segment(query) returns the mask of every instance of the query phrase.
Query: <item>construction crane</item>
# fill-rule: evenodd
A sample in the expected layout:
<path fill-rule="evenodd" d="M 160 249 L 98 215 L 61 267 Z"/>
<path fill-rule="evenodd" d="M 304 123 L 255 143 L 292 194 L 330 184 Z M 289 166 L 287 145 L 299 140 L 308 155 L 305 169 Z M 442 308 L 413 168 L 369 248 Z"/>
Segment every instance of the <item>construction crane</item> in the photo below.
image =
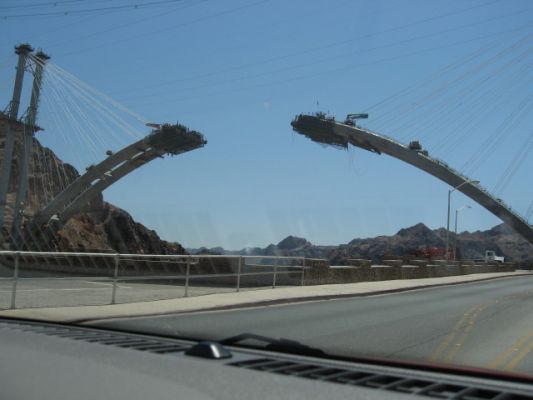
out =
<path fill-rule="evenodd" d="M 368 114 L 366 113 L 354 113 L 352 114 L 347 114 L 347 116 L 344 122 L 345 125 L 356 126 L 355 121 L 355 120 L 360 119 L 366 119 L 368 118 Z"/>

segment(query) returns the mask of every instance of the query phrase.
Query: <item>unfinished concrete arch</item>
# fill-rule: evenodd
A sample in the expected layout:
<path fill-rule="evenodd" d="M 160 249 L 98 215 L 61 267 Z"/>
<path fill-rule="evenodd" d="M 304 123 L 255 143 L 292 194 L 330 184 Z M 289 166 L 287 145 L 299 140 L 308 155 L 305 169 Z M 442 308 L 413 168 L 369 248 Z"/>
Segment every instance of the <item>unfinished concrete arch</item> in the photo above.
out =
<path fill-rule="evenodd" d="M 166 154 L 176 155 L 202 147 L 207 143 L 200 133 L 189 130 L 181 125 L 163 125 L 144 138 L 126 147 L 115 153 L 110 154 L 105 160 L 88 168 L 85 174 L 80 176 L 60 193 L 28 222 L 27 229 L 31 232 L 37 232 L 48 226 L 54 225 L 60 226 L 67 222 L 71 217 L 82 211 L 83 207 L 100 194 L 108 187 L 134 170 L 158 157 L 162 157 Z"/>
<path fill-rule="evenodd" d="M 522 217 L 505 204 L 498 198 L 468 178 L 441 161 L 432 157 L 424 150 L 415 146 L 407 146 L 387 137 L 356 126 L 352 123 L 340 123 L 322 114 L 318 115 L 302 115 L 296 117 L 291 124 L 294 130 L 316 142 L 345 148 L 350 144 L 378 154 L 384 153 L 396 158 L 428 173 L 455 188 L 460 186 L 457 190 L 469 197 L 506 223 L 531 244 L 533 244 L 533 227 Z"/>

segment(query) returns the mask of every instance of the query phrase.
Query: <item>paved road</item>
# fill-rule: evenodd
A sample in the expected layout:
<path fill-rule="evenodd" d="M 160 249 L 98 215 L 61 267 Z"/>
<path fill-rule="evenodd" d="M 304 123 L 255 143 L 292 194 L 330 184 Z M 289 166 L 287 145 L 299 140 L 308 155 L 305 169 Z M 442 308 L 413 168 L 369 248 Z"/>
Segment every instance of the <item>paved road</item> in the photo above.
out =
<path fill-rule="evenodd" d="M 112 295 L 112 281 L 95 278 L 49 278 L 43 277 L 41 278 L 29 278 L 19 279 L 16 291 L 16 308 L 55 307 L 65 306 L 100 305 L 110 304 Z M 184 297 L 185 292 L 183 279 L 172 283 L 162 284 L 131 281 L 117 283 L 116 304 L 169 299 Z M 206 294 L 234 292 L 236 288 L 228 287 L 197 286 L 192 279 L 187 294 L 192 297 Z M 0 309 L 6 309 L 10 308 L 13 283 L 12 279 L 0 279 Z M 241 288 L 241 291 L 251 290 L 254 288 Z"/>
<path fill-rule="evenodd" d="M 158 331 L 165 334 L 218 339 L 246 332 L 293 339 L 334 353 L 445 362 L 519 371 L 533 372 L 533 277 L 523 276 L 468 284 L 427 289 L 387 295 L 237 310 L 140 318 L 129 320 L 101 322 L 101 325 L 144 331 Z"/>
<path fill-rule="evenodd" d="M 24 270 L 19 271 L 19 279 L 16 285 L 16 308 L 33 308 L 94 305 L 105 305 L 110 304 L 112 296 L 112 282 L 109 277 L 66 277 L 63 272 Z M 171 281 L 150 279 L 146 276 L 146 280 L 118 280 L 115 302 L 118 304 L 180 298 L 185 296 L 185 279 L 178 278 Z M 199 283 L 192 275 L 189 282 L 188 295 L 189 297 L 218 293 L 230 293 L 236 291 L 235 287 L 230 284 Z M 0 310 L 10 308 L 13 287 L 12 270 L 0 264 Z M 246 278 L 241 277 L 241 291 L 269 288 L 272 286 L 245 286 Z M 217 278 L 212 279 L 217 283 Z"/>

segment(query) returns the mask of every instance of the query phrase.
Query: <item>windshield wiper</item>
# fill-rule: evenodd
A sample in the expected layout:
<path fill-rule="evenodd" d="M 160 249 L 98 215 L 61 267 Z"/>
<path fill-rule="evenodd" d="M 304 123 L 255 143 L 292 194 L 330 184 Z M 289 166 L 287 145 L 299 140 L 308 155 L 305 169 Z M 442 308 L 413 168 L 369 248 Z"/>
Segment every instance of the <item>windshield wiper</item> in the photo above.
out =
<path fill-rule="evenodd" d="M 293 340 L 281 338 L 280 339 L 276 339 L 265 336 L 249 333 L 244 333 L 217 341 L 224 345 L 235 345 L 245 341 L 259 341 L 267 344 L 263 348 L 264 350 L 299 355 L 321 357 L 328 356 L 325 352 L 320 349 L 314 348 Z"/>

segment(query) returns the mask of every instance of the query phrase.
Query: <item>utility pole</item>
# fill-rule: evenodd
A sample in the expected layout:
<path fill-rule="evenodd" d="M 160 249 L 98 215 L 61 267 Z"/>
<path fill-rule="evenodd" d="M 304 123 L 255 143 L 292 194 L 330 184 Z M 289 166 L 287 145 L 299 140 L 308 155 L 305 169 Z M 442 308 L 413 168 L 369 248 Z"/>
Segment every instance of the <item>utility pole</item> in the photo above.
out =
<path fill-rule="evenodd" d="M 7 112 L 8 121 L 6 135 L 4 145 L 4 152 L 2 164 L 0 168 L 0 239 L 2 235 L 1 231 L 4 225 L 7 191 L 8 193 L 15 140 L 15 125 L 17 121 L 24 75 L 26 67 L 26 61 L 28 56 L 34 49 L 28 44 L 21 44 L 15 48 L 15 53 L 19 56 L 12 99 L 8 107 Z"/>
<path fill-rule="evenodd" d="M 447 216 L 446 242 L 445 253 L 446 260 L 450 259 L 449 258 L 449 244 L 450 224 L 450 216 L 451 198 L 451 194 L 456 190 L 457 190 L 467 183 L 472 184 L 479 184 L 479 180 L 466 180 L 457 186 L 453 188 L 448 191 Z M 454 258 L 453 258 L 455 261 L 455 252 L 454 254 Z"/>
<path fill-rule="evenodd" d="M 33 143 L 33 139 L 36 128 L 36 121 L 44 68 L 45 64 L 50 57 L 43 52 L 39 51 L 33 58 L 35 66 L 30 105 L 27 111 L 25 120 L 23 144 L 19 180 L 19 184 L 17 189 L 15 205 L 13 211 L 12 237 L 15 245 L 17 248 L 21 235 L 21 230 L 22 217 L 27 194 L 29 169 L 32 153 Z"/>
<path fill-rule="evenodd" d="M 463 210 L 472 207 L 468 205 L 465 205 L 455 210 L 455 218 L 454 237 L 453 256 L 453 261 L 456 261 L 457 245 L 457 234 L 458 218 L 458 214 Z"/>

